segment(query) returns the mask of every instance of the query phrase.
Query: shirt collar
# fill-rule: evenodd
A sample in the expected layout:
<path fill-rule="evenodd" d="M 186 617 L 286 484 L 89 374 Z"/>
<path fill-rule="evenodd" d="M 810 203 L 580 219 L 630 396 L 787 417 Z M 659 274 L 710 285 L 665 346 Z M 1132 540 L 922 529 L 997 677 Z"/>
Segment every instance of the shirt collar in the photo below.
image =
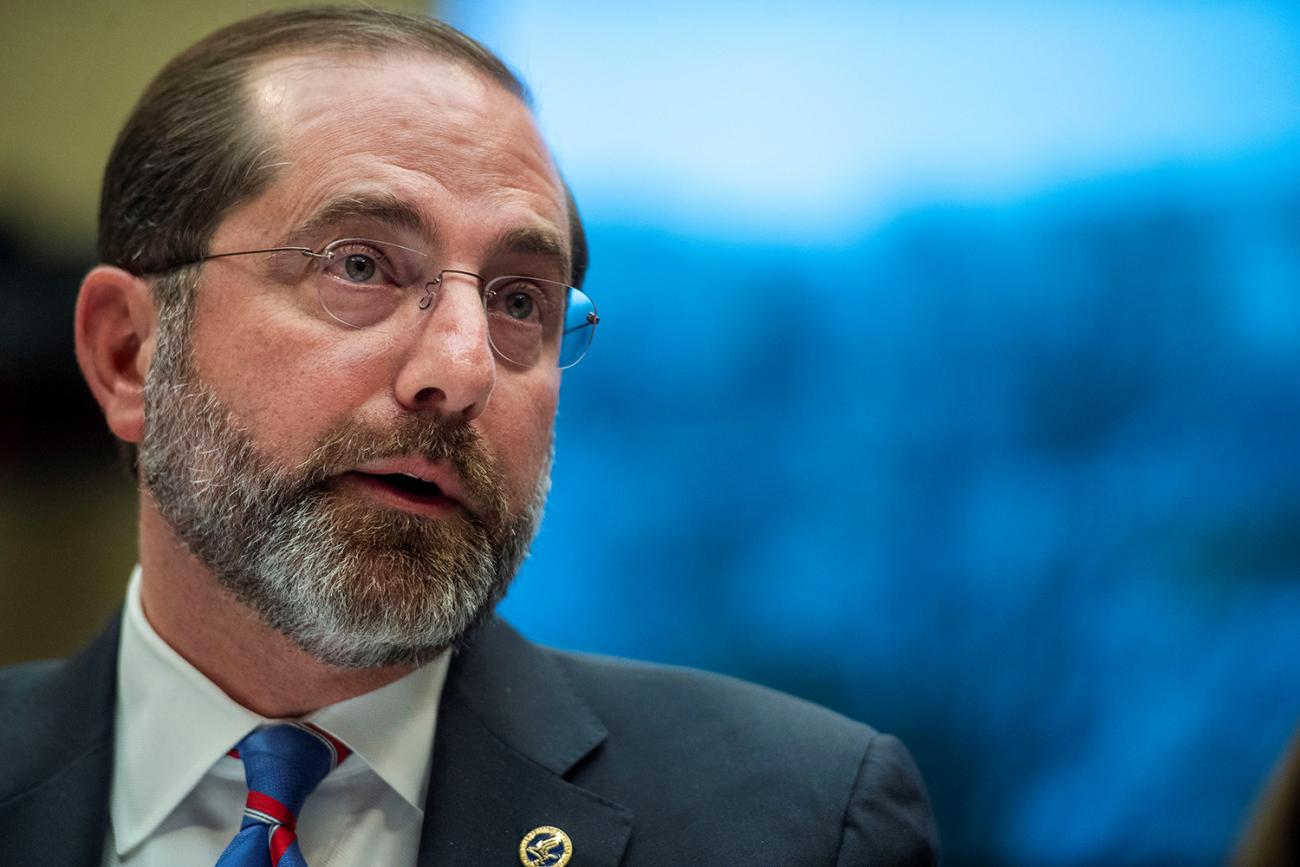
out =
<path fill-rule="evenodd" d="M 428 776 L 440 698 L 449 665 L 449 654 L 444 652 L 432 661 L 408 675 L 381 688 L 323 708 L 309 715 L 308 719 L 340 739 L 409 804 L 422 815 L 427 792 Z"/>
<path fill-rule="evenodd" d="M 131 575 L 123 618 L 118 660 L 118 691 L 114 732 L 114 773 L 109 805 L 118 855 L 123 855 L 145 841 L 231 747 L 257 726 L 274 723 L 237 703 L 176 652 L 154 630 L 143 612 L 140 589 L 141 570 L 138 565 Z M 423 813 L 439 701 L 448 666 L 447 652 L 412 673 L 377 690 L 320 709 L 306 717 L 346 743 L 357 754 L 349 761 L 362 760 L 419 813 Z"/>

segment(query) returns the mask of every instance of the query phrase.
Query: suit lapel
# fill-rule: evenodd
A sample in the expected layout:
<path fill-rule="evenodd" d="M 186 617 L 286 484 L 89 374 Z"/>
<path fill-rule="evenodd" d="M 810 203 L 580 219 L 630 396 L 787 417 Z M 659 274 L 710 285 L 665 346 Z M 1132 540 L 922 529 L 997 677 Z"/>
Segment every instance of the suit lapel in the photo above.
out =
<path fill-rule="evenodd" d="M 573 843 L 573 866 L 614 867 L 620 863 L 633 826 L 631 811 L 565 779 L 566 774 L 600 745 L 607 734 L 602 724 L 570 686 L 554 662 L 502 622 L 488 621 L 453 662 L 441 701 L 419 858 L 420 867 L 467 865 L 518 864 L 520 839 L 535 827 L 550 825 L 565 831 Z M 80 656 L 33 676 L 33 688 L 5 697 L 0 709 L 0 863 L 53 863 L 90 866 L 100 864 L 107 835 L 119 623 L 117 619 Z"/>
<path fill-rule="evenodd" d="M 0 854 L 0 862 L 18 864 L 57 863 L 71 865 L 97 865 L 101 863 L 108 829 L 108 801 L 112 767 L 112 721 L 114 717 L 118 618 L 80 655 L 65 663 L 56 663 L 34 678 L 30 689 L 6 698 L 0 710 Z"/>
<path fill-rule="evenodd" d="M 563 830 L 573 842 L 573 864 L 612 867 L 620 863 L 631 832 L 632 812 L 564 779 L 564 775 L 603 742 L 607 732 L 550 658 L 498 620 L 487 622 L 452 663 L 441 701 L 419 859 L 420 866 L 519 864 L 520 841 L 531 829 L 549 825 Z"/>

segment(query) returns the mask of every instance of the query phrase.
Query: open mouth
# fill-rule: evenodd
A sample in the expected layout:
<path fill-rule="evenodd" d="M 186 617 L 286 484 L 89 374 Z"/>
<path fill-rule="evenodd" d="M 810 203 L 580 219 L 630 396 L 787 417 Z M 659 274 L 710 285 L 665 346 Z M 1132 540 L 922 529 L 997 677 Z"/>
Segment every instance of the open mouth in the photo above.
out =
<path fill-rule="evenodd" d="M 431 507 L 439 510 L 457 507 L 458 502 L 445 495 L 438 484 L 404 473 L 379 474 L 353 471 L 345 474 L 343 478 L 359 483 L 371 494 L 400 506 L 416 506 Z"/>
<path fill-rule="evenodd" d="M 371 475 L 371 478 L 379 482 L 411 496 L 430 497 L 442 497 L 442 492 L 438 485 L 406 474 L 396 473 L 394 474 Z"/>

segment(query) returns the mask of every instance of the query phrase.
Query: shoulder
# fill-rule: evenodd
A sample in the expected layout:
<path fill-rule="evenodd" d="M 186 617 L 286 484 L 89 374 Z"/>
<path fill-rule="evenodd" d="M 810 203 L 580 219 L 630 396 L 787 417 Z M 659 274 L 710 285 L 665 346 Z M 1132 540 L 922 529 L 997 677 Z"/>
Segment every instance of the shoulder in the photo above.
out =
<path fill-rule="evenodd" d="M 69 664 L 66 660 L 45 660 L 17 664 L 0 669 L 0 749 L 8 748 L 14 752 L 16 758 L 22 754 L 28 737 L 40 737 L 46 726 L 52 705 Z"/>
<path fill-rule="evenodd" d="M 44 782 L 59 763 L 60 746 L 57 734 L 60 699 L 59 686 L 65 675 L 68 664 L 62 660 L 24 663 L 0 670 L 0 804 L 6 803 L 10 797 L 32 790 Z M 96 722 L 87 722 L 97 728 Z"/>
<path fill-rule="evenodd" d="M 98 863 L 108 828 L 108 802 L 112 765 L 112 724 L 115 688 L 116 622 L 85 650 L 67 661 L 27 663 L 0 671 L 0 863 L 44 863 L 52 833 L 59 835 L 59 850 L 66 863 Z"/>
<path fill-rule="evenodd" d="M 62 668 L 67 662 L 63 660 L 43 660 L 39 661 L 26 662 L 0 668 L 0 707 L 7 707 L 11 702 L 19 699 L 25 694 L 37 690 Z"/>
<path fill-rule="evenodd" d="M 47 736 L 51 686 L 59 682 L 67 664 L 63 661 L 41 661 L 23 663 L 0 669 L 0 768 L 6 769 L 0 784 L 0 793 L 16 780 L 25 779 L 23 772 L 34 754 L 37 744 Z"/>
<path fill-rule="evenodd" d="M 66 660 L 28 662 L 0 669 L 0 799 L 38 784 L 58 768 L 89 753 L 104 750 L 110 741 L 115 690 L 117 630 L 115 622 L 82 652 Z"/>
<path fill-rule="evenodd" d="M 611 728 L 659 733 L 660 738 L 675 740 L 686 737 L 710 741 L 724 735 L 738 748 L 749 749 L 780 743 L 782 755 L 798 755 L 808 752 L 823 755 L 860 752 L 877 733 L 867 726 L 809 702 L 733 677 L 686 668 L 546 649 L 574 687 Z"/>
<path fill-rule="evenodd" d="M 774 837 L 787 828 L 786 840 L 764 842 L 764 852 L 773 857 L 785 846 L 791 847 L 777 863 L 837 863 L 932 864 L 937 858 L 937 834 L 921 775 L 904 746 L 897 739 L 812 703 L 734 678 L 688 669 L 551 650 L 544 650 L 610 731 L 600 760 L 584 770 L 585 775 L 604 789 L 615 788 L 636 812 L 640 822 L 661 822 L 660 835 L 712 811 L 712 835 L 751 834 L 753 829 L 768 829 Z M 743 851 L 753 840 L 735 839 L 733 851 Z M 664 792 L 673 800 L 664 806 Z"/>

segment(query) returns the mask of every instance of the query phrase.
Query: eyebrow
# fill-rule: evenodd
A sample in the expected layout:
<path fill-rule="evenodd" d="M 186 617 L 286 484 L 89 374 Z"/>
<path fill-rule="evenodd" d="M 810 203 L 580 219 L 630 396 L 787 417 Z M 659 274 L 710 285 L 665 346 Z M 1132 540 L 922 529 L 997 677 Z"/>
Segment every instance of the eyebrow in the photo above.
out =
<path fill-rule="evenodd" d="M 360 221 L 373 222 L 408 233 L 418 234 L 427 239 L 431 239 L 433 234 L 432 227 L 427 224 L 420 212 L 405 202 L 391 195 L 382 194 L 359 194 L 344 196 L 332 200 L 316 211 L 286 237 L 285 242 L 311 237 L 348 221 Z"/>
<path fill-rule="evenodd" d="M 348 221 L 367 221 L 385 225 L 390 228 L 420 235 L 427 241 L 432 241 L 436 231 L 413 206 L 389 193 L 345 195 L 329 201 L 288 234 L 279 246 L 295 246 L 294 242 L 310 238 Z M 571 279 L 572 264 L 570 247 L 558 232 L 548 228 L 530 226 L 511 229 L 498 236 L 489 253 L 489 259 L 511 254 L 538 256 L 555 260 L 566 279 Z"/>
<path fill-rule="evenodd" d="M 539 256 L 552 259 L 559 263 L 566 280 L 570 279 L 571 269 L 571 256 L 569 247 L 558 233 L 552 230 L 538 227 L 523 227 L 506 231 L 497 238 L 491 249 L 490 257 L 494 258 L 509 254 Z"/>

